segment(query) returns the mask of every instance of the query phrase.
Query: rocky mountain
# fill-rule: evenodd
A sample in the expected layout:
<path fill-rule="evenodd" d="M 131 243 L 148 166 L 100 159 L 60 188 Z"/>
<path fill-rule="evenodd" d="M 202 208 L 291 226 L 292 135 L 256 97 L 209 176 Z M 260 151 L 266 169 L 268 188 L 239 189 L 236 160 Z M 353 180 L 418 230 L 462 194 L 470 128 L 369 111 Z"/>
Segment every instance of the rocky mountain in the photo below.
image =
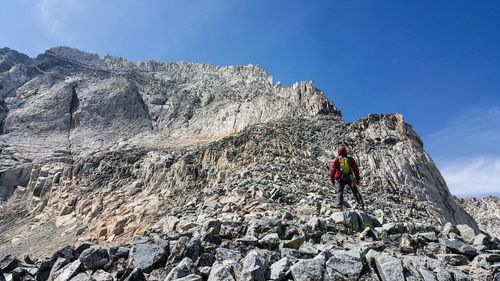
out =
<path fill-rule="evenodd" d="M 378 280 L 445 280 L 492 279 L 498 270 L 500 241 L 487 233 L 481 233 L 477 223 L 451 195 L 442 176 L 424 149 L 422 141 L 399 114 L 374 114 L 353 123 L 346 123 L 337 107 L 310 81 L 283 87 L 257 65 L 223 67 L 190 63 L 130 62 L 121 58 L 91 54 L 67 47 L 57 47 L 33 59 L 8 48 L 0 49 L 0 268 L 10 280 L 258 280 Z M 328 177 L 329 164 L 339 144 L 345 144 L 361 167 L 362 179 L 360 186 L 368 206 L 367 212 L 350 210 L 353 204 L 349 199 L 344 212 L 333 212 L 335 192 Z"/>

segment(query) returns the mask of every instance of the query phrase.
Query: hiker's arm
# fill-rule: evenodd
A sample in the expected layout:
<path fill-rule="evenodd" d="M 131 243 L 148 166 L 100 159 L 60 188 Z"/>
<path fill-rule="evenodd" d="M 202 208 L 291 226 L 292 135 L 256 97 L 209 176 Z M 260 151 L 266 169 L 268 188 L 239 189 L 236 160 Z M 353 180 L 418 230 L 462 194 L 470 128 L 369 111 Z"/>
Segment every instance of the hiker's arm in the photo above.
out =
<path fill-rule="evenodd" d="M 335 183 L 335 179 L 336 167 L 337 167 L 336 163 L 336 159 L 333 159 L 331 162 L 330 170 L 329 175 L 332 183 Z"/>

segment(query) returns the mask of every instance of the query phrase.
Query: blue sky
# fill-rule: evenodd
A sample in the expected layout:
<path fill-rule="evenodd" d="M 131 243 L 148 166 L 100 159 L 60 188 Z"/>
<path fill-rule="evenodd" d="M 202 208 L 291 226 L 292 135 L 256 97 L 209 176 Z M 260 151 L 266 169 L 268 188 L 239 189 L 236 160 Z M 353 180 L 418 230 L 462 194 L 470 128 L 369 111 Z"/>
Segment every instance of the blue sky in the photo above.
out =
<path fill-rule="evenodd" d="M 500 194 L 500 94 L 500 1 L 438 1 L 277 1 L 261 0 L 247 1 L 225 0 L 203 1 L 141 1 L 14 0 L 3 1 L 0 13 L 0 44 L 34 56 L 53 46 L 67 45 L 102 55 L 108 54 L 122 56 L 132 60 L 189 61 L 221 65 L 260 64 L 276 79 L 286 84 L 304 80 L 313 80 L 341 109 L 347 121 L 354 121 L 371 113 L 402 113 L 424 140 L 426 149 L 441 169 L 453 194 L 463 196 L 489 194 Z"/>

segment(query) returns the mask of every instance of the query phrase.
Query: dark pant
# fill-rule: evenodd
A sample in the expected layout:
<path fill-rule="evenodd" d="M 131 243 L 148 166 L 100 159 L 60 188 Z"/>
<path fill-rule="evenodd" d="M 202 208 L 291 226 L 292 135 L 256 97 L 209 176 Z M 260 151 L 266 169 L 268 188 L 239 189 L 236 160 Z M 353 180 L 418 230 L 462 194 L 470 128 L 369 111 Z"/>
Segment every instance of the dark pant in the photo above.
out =
<path fill-rule="evenodd" d="M 343 208 L 343 202 L 344 188 L 347 184 L 350 187 L 356 200 L 357 204 L 362 206 L 364 205 L 362 197 L 359 191 L 357 186 L 353 184 L 351 177 L 347 176 L 343 176 L 342 178 L 336 181 L 336 191 L 337 195 L 336 202 L 336 207 L 339 208 Z"/>

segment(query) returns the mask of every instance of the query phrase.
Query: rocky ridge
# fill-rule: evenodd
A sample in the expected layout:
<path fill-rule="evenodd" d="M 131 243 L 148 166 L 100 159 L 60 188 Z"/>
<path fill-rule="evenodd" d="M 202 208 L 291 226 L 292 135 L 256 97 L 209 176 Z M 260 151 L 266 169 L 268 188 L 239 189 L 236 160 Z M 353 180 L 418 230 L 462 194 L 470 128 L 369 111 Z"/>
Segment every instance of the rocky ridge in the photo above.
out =
<path fill-rule="evenodd" d="M 66 47 L 52 48 L 34 60 L 9 49 L 0 49 L 0 94 L 1 98 L 0 173 L 0 233 L 2 264 L 13 264 L 1 269 L 10 277 L 67 280 L 136 280 L 156 280 L 185 278 L 258 279 L 339 280 L 366 279 L 398 280 L 398 275 L 386 277 L 394 268 L 408 280 L 457 280 L 468 275 L 485 281 L 496 273 L 498 240 L 480 232 L 476 222 L 451 196 L 441 175 L 423 148 L 423 142 L 400 115 L 374 115 L 350 124 L 344 122 L 339 111 L 311 81 L 287 87 L 272 83 L 272 77 L 256 66 L 224 67 L 186 63 L 132 62 L 109 56 L 103 58 Z M 362 168 L 362 191 L 369 206 L 368 213 L 333 213 L 332 203 L 335 194 L 327 176 L 329 161 L 340 143 L 346 144 Z M 63 244 L 87 245 L 69 249 L 69 257 L 58 250 Z M 364 243 L 375 243 L 377 252 L 362 251 Z M 14 259 L 29 253 L 31 262 Z M 346 273 L 351 264 L 358 272 Z M 292 270 L 311 268 L 303 274 Z M 315 220 L 313 231 L 306 226 Z"/>
<path fill-rule="evenodd" d="M 462 207 L 469 213 L 473 216 L 478 223 L 479 228 L 495 237 L 500 238 L 500 198 L 493 196 L 488 196 L 484 198 L 468 198 L 458 199 Z"/>

